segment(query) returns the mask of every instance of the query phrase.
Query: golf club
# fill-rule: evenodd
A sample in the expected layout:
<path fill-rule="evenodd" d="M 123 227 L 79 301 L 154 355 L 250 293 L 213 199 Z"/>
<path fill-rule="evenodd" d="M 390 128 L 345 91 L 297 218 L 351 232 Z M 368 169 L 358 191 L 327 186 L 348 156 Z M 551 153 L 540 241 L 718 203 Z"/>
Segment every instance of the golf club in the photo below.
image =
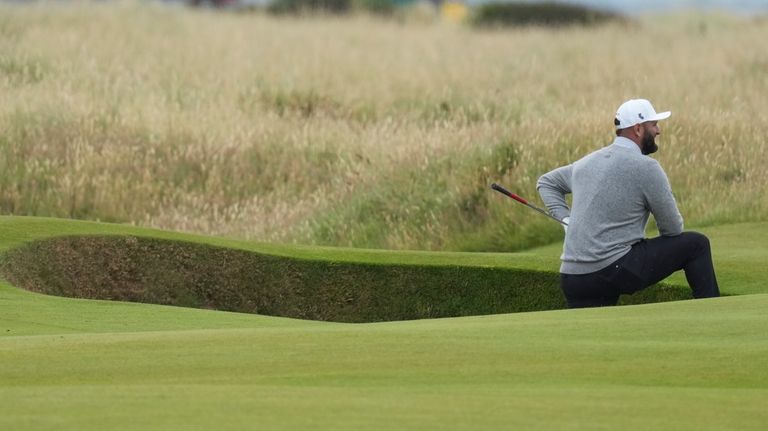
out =
<path fill-rule="evenodd" d="M 509 191 L 500 185 L 493 183 L 491 186 L 492 189 L 497 191 L 519 202 L 552 219 L 565 226 L 569 225 L 563 221 L 556 218 L 552 216 L 546 211 L 531 204 L 525 199 Z"/>

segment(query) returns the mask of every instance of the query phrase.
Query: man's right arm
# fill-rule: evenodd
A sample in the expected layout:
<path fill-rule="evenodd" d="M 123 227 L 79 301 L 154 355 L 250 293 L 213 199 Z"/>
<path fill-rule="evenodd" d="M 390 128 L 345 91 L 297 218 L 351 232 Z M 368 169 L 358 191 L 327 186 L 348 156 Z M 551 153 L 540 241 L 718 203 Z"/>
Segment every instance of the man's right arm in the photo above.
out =
<path fill-rule="evenodd" d="M 552 216 L 560 220 L 570 216 L 570 209 L 564 196 L 572 192 L 571 181 L 573 165 L 568 165 L 556 169 L 545 174 L 540 177 L 537 182 L 537 189 L 544 203 Z"/>
<path fill-rule="evenodd" d="M 665 236 L 676 236 L 683 232 L 684 226 L 683 219 L 678 209 L 675 198 L 672 193 L 669 181 L 661 166 L 657 162 L 652 164 L 648 172 L 650 175 L 644 183 L 645 189 L 645 197 L 648 207 L 655 219 L 660 235 Z"/>

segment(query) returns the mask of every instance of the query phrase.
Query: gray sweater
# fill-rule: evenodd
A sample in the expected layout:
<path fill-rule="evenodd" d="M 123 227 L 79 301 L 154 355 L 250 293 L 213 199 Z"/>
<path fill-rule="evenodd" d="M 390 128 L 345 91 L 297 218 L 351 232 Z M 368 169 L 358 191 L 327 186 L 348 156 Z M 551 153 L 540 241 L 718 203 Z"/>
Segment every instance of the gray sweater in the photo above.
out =
<path fill-rule="evenodd" d="M 661 235 L 670 236 L 679 235 L 683 230 L 683 220 L 676 205 L 667 176 L 656 160 L 642 154 L 638 146 L 629 139 L 617 137 L 613 144 L 592 153 L 570 165 L 558 168 L 540 177 L 536 186 L 540 196 L 552 215 L 559 219 L 571 217 L 565 239 L 560 272 L 570 274 L 584 274 L 594 272 L 604 268 L 630 251 L 632 245 L 644 238 L 649 214 L 653 214 Z M 572 192 L 572 207 L 569 209 L 565 196 Z"/>

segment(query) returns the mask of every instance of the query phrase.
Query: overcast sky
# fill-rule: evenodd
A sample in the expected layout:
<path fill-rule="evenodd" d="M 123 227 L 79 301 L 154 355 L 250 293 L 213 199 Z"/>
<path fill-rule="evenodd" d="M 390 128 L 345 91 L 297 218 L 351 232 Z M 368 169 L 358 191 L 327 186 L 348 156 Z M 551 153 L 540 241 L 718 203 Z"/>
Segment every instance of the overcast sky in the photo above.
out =
<path fill-rule="evenodd" d="M 666 11 L 678 9 L 713 9 L 728 10 L 740 12 L 768 12 L 768 0 L 560 0 L 560 2 L 572 3 L 592 6 L 600 8 L 618 11 L 629 14 Z M 470 3 L 483 3 L 490 0 L 466 0 Z"/>

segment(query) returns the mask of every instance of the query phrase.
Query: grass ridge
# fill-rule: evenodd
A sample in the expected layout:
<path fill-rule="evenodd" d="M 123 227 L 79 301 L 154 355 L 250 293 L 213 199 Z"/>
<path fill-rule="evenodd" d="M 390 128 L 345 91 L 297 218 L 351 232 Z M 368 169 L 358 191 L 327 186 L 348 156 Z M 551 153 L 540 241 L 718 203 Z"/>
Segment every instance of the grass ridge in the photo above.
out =
<path fill-rule="evenodd" d="M 345 322 L 367 322 L 465 316 L 560 309 L 565 307 L 556 272 L 529 268 L 463 265 L 458 262 L 360 261 L 277 256 L 257 250 L 238 250 L 215 244 L 196 243 L 183 236 L 162 238 L 117 233 L 121 227 L 115 226 L 114 233 L 69 234 L 36 239 L 6 251 L 0 263 L 0 273 L 14 285 L 36 292 L 78 298 L 105 299 L 243 312 L 303 319 Z M 688 291 L 662 284 L 630 298 L 624 303 L 641 303 L 690 298 Z M 93 224 L 94 231 L 105 226 Z"/>
<path fill-rule="evenodd" d="M 140 228 L 126 225 L 28 217 L 0 217 L 0 263 L 4 276 L 16 286 L 50 294 L 98 299 L 113 299 L 234 311 L 295 318 L 347 322 L 365 322 L 463 316 L 556 309 L 565 307 L 557 286 L 558 244 L 519 253 L 454 253 L 352 249 L 256 243 L 238 240 Z M 760 244 L 763 224 L 715 227 L 712 238 L 719 272 L 724 294 L 763 293 L 764 285 L 745 264 L 761 258 L 750 250 Z M 637 295 L 622 297 L 622 305 L 690 298 L 682 273 Z M 737 240 L 746 247 L 723 246 L 724 241 Z"/>

